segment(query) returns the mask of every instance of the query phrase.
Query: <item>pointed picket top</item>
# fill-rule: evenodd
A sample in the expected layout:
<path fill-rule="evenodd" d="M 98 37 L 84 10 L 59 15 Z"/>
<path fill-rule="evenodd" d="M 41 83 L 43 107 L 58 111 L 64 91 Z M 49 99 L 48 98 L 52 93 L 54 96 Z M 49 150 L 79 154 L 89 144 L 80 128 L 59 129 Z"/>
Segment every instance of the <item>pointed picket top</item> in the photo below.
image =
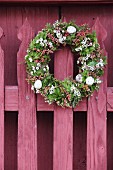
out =
<path fill-rule="evenodd" d="M 4 170 L 4 50 L 3 52 L 2 48 L 0 43 L 0 164 L 1 170 Z M 3 35 L 3 31 L 1 27 L 0 28 L 0 40 L 2 36 Z"/>
<path fill-rule="evenodd" d="M 106 104 L 107 96 L 107 69 L 105 69 L 104 74 L 101 78 L 102 82 L 103 81 L 100 86 L 99 90 L 94 92 L 92 97 L 89 98 L 88 103 L 88 107 L 87 134 L 87 170 L 98 170 L 102 169 L 103 170 L 107 170 L 107 152 L 106 129 L 106 112 L 107 108 Z M 100 22 L 98 17 L 93 27 L 92 26 L 92 30 L 95 30 L 97 35 L 98 41 L 102 49 L 103 47 L 104 51 L 104 55 L 107 55 L 107 53 L 105 49 L 104 42 L 107 36 L 107 33 L 105 29 L 101 23 Z"/>
<path fill-rule="evenodd" d="M 18 118 L 18 169 L 25 170 L 25 169 L 30 170 L 37 170 L 37 129 L 36 110 L 36 99 L 34 94 L 31 90 L 31 88 L 28 84 L 26 80 L 26 74 L 25 61 L 24 57 L 25 57 L 28 46 L 30 42 L 34 36 L 34 33 L 27 19 L 26 19 L 24 23 L 20 29 L 18 33 L 18 39 L 22 41 L 17 55 L 17 62 L 18 84 L 19 96 L 19 100 L 18 109 L 19 107 L 18 113 L 19 111 Z"/>
<path fill-rule="evenodd" d="M 99 19 L 99 17 L 97 17 L 97 18 L 94 25 L 93 24 L 92 30 L 95 30 L 97 35 L 98 40 L 102 48 L 104 48 L 103 42 L 104 42 L 107 36 L 107 32 L 103 25 L 101 23 Z"/>
<path fill-rule="evenodd" d="M 18 40 L 19 39 L 22 41 L 27 40 L 25 39 L 29 37 L 27 36 L 28 34 L 30 38 L 31 37 L 32 37 L 33 33 L 33 30 L 31 26 L 30 27 L 30 23 L 29 23 L 27 18 L 26 18 L 22 26 L 19 30 L 17 36 L 18 36 Z M 30 36 L 30 35 L 31 35 L 31 36 Z"/>

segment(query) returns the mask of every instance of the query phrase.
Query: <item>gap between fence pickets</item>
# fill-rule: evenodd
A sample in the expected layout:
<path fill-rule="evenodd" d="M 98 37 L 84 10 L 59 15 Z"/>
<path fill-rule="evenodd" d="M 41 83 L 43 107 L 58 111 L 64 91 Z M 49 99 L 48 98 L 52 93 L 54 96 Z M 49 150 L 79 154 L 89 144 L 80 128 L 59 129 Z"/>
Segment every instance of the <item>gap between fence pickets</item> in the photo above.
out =
<path fill-rule="evenodd" d="M 5 86 L 5 111 L 18 111 L 18 86 Z M 107 111 L 109 112 L 113 112 L 113 87 L 107 87 Z M 37 111 L 54 111 L 54 105 L 50 106 L 52 105 L 48 105 L 46 102 L 46 108 L 45 106 L 44 108 L 45 104 L 43 97 L 41 96 L 42 103 L 39 104 L 37 101 Z M 84 100 L 81 102 L 80 102 L 79 106 L 78 106 L 73 110 L 76 111 L 87 111 L 87 101 L 86 99 Z"/>
<path fill-rule="evenodd" d="M 0 170 L 4 170 L 4 53 L 1 47 L 1 43 L 0 45 Z M 3 31 L 1 27 L 0 28 L 0 40 L 2 36 L 3 35 Z"/>

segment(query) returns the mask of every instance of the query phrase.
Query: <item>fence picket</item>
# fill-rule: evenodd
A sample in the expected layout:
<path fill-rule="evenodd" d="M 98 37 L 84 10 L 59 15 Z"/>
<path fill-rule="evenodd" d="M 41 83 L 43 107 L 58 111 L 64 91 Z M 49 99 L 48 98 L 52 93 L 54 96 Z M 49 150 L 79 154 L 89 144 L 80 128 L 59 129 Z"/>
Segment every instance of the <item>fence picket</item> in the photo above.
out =
<path fill-rule="evenodd" d="M 107 104 L 106 100 L 107 92 L 107 70 L 106 68 L 104 76 L 102 78 L 103 82 L 100 87 L 99 91 L 94 93 L 92 97 L 89 98 L 88 103 L 88 112 L 87 131 L 87 170 L 107 170 L 107 162 L 106 137 L 106 120 Z M 106 31 L 99 21 L 99 19 L 98 17 L 93 28 L 96 32 L 98 37 L 99 42 L 102 48 L 104 48 L 104 46 L 103 41 L 106 39 L 107 35 Z"/>
<path fill-rule="evenodd" d="M 18 85 L 19 97 L 19 101 L 18 105 L 19 105 L 18 125 L 18 169 L 21 170 L 37 170 L 37 131 L 36 112 L 36 103 L 35 96 L 31 90 L 30 87 L 26 81 L 26 74 L 24 61 L 24 57 L 26 54 L 26 50 L 30 41 L 34 34 L 32 29 L 29 24 L 27 18 L 23 25 L 20 29 L 18 34 L 18 38 L 22 41 L 19 51 L 17 55 L 17 61 L 18 81 Z"/>
<path fill-rule="evenodd" d="M 0 170 L 4 170 L 4 53 L 1 47 L 1 44 L 0 46 Z M 2 37 L 3 33 L 3 31 L 1 27 L 0 28 L 0 38 Z"/>
<path fill-rule="evenodd" d="M 54 147 L 53 162 L 53 169 L 56 170 L 72 170 L 73 154 L 73 113 L 72 109 L 66 109 L 56 106 L 54 110 L 54 139 L 53 143 Z M 66 77 L 74 75 L 73 74 L 73 56 L 69 49 L 63 48 L 65 49 L 57 52 L 56 52 L 54 65 L 55 77 L 61 80 L 62 80 Z"/>

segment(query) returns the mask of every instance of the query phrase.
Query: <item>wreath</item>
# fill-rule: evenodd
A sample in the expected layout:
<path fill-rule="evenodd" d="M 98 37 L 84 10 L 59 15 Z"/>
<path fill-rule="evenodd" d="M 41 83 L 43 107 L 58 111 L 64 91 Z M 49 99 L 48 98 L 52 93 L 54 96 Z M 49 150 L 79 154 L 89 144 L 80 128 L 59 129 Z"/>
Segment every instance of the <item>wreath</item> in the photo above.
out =
<path fill-rule="evenodd" d="M 41 30 L 31 42 L 27 50 L 27 54 L 25 57 L 26 68 L 27 74 L 27 80 L 31 85 L 31 89 L 36 93 L 40 93 L 45 98 L 45 102 L 47 102 L 50 104 L 54 102 L 63 107 L 69 107 L 73 108 L 85 97 L 91 96 L 93 92 L 98 89 L 101 82 L 100 76 L 104 74 L 104 68 L 106 64 L 106 56 L 104 56 L 104 52 L 100 48 L 100 46 L 97 40 L 96 33 L 89 28 L 86 24 L 79 26 L 74 23 L 76 22 L 70 21 L 69 23 L 60 21 L 56 21 L 53 25 L 47 24 L 44 29 Z M 77 64 L 79 69 L 78 73 L 74 80 L 72 77 L 68 77 L 62 81 L 57 79 L 50 73 L 49 68 L 50 56 L 57 50 L 63 46 L 69 46 L 74 54 L 78 54 Z"/>

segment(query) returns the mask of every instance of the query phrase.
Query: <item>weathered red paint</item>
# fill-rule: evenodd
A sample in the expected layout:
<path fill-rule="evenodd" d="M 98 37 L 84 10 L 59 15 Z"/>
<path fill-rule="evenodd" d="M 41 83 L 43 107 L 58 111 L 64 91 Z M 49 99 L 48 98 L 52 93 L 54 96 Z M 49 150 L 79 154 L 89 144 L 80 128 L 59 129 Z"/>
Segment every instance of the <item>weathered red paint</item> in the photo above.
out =
<path fill-rule="evenodd" d="M 98 170 L 102 169 L 103 170 L 107 170 L 107 143 L 106 138 L 107 140 L 106 131 L 106 119 L 107 115 L 106 111 L 107 111 L 106 105 L 107 97 L 106 99 L 107 87 L 107 69 L 106 69 L 103 77 L 102 78 L 103 83 L 100 86 L 100 88 L 98 92 L 94 92 L 93 96 L 88 98 L 88 110 L 87 132 L 87 170 Z M 103 43 L 107 36 L 107 32 L 106 31 L 102 25 L 99 20 L 99 18 L 98 17 L 92 29 L 96 31 L 99 43 L 100 43 L 102 49 L 103 47 L 104 49 L 104 45 Z M 106 56 L 106 53 L 105 54 Z"/>
<path fill-rule="evenodd" d="M 34 34 L 32 29 L 29 24 L 28 20 L 26 19 L 23 25 L 20 29 L 18 34 L 18 38 L 22 41 L 19 51 L 17 55 L 17 61 L 18 81 L 18 85 L 19 97 L 19 101 L 18 106 L 19 106 L 18 125 L 18 169 L 21 170 L 26 170 L 24 169 L 31 170 L 37 170 L 37 131 L 36 112 L 36 103 L 35 96 L 31 90 L 30 87 L 26 81 L 26 73 L 24 61 L 24 57 L 26 54 L 26 50 L 30 41 L 32 38 Z"/>
<path fill-rule="evenodd" d="M 4 53 L 1 47 L 1 43 L 0 46 L 0 169 L 3 170 L 4 170 Z M 3 31 L 1 27 L 0 28 L 0 40 L 2 36 L 3 35 Z"/>
<path fill-rule="evenodd" d="M 55 106 L 54 113 L 54 139 L 53 148 L 54 146 L 53 164 L 53 169 L 56 170 L 60 169 L 71 170 L 73 169 L 72 165 L 73 157 L 73 113 L 72 109 L 62 108 L 58 106 Z M 54 73 L 56 78 L 60 80 L 64 80 L 64 78 L 71 76 L 73 76 L 73 54 L 72 54 L 70 49 L 68 48 L 63 48 L 56 52 L 55 56 L 54 67 Z"/>
<path fill-rule="evenodd" d="M 27 16 L 29 21 L 36 33 L 44 27 L 47 22 L 52 22 L 57 19 L 59 14 L 64 17 L 65 16 L 67 21 L 75 19 L 78 24 L 88 23 L 91 28 L 94 23 L 97 16 L 98 16 L 103 26 L 106 30 L 108 35 L 104 43 L 108 52 L 108 78 L 107 99 L 106 103 L 107 107 L 107 111 L 112 111 L 108 115 L 108 128 L 107 126 L 108 142 L 107 146 L 108 148 L 108 169 L 111 170 L 113 169 L 112 156 L 113 158 L 113 132 L 113 125 L 112 127 L 113 118 L 112 114 L 113 110 L 113 73 L 113 62 L 112 37 L 113 31 L 112 27 L 113 23 L 113 5 L 105 5 L 101 3 L 105 3 L 107 4 L 111 1 L 84 1 L 84 4 L 87 3 L 96 3 L 92 5 L 83 5 L 83 1 L 62 1 L 52 2 L 58 4 L 65 3 L 69 3 L 82 4 L 80 5 L 72 5 L 68 6 L 62 5 L 60 9 L 56 6 L 49 6 L 50 1 L 40 2 L 46 4 L 45 6 L 33 5 L 33 1 L 28 0 L 24 6 L 19 6 L 18 2 L 23 1 L 13 1 L 16 5 L 11 4 L 9 0 L 5 5 L 0 6 L 0 25 L 3 29 L 4 35 L 1 40 L 2 47 L 5 53 L 5 85 L 9 85 L 5 87 L 5 111 L 14 111 L 5 113 L 5 147 L 4 151 L 5 159 L 4 169 L 17 170 L 17 163 L 16 159 L 17 151 L 17 118 L 18 114 L 15 111 L 19 110 L 19 106 L 18 97 L 19 93 L 17 84 L 16 67 L 16 54 L 19 47 L 20 42 L 17 38 L 17 31 L 22 25 Z M 38 132 L 37 143 L 38 147 L 37 152 L 39 156 L 38 159 L 38 166 L 40 170 L 53 170 L 52 164 L 53 133 L 53 125 L 52 112 L 45 112 L 48 111 L 54 111 L 54 106 L 45 105 L 44 100 L 39 97 L 39 100 L 37 100 L 37 111 L 43 111 L 38 113 Z M 86 115 L 82 111 L 87 111 L 87 103 L 85 99 L 75 110 L 80 112 L 74 113 L 73 138 L 74 142 L 73 155 L 73 170 L 79 169 L 80 170 L 86 170 L 86 132 L 87 134 L 86 125 Z M 101 143 L 103 147 L 103 141 L 100 141 L 98 147 L 100 148 L 98 153 L 102 155 L 102 147 L 99 147 Z M 94 101 L 94 105 L 90 105 L 90 110 L 95 105 L 100 102 Z M 0 153 L 3 152 L 3 147 L 1 151 L 2 142 L 0 141 Z M 0 120 L 3 123 L 0 123 L 0 128 L 3 127 L 4 121 Z M 102 128 L 102 120 L 100 120 L 100 124 L 97 122 Z M 105 138 L 105 133 L 102 131 L 102 140 L 103 138 L 103 132 Z M 28 5 L 28 1 L 32 3 L 32 5 Z M 99 119 L 94 119 L 96 122 Z M 95 5 L 99 3 L 102 5 Z M 1 132 L 0 135 L 4 135 Z M 94 156 L 93 158 L 90 160 L 94 160 Z M 22 73 L 21 77 L 24 75 Z M 104 157 L 106 155 L 103 153 Z M 0 164 L 2 161 L 0 159 Z M 4 96 L 4 92 L 2 96 Z M 105 119 L 105 117 L 101 119 Z M 19 122 L 20 124 L 20 117 Z M 113 3 L 113 1 L 110 2 Z M 59 134 L 60 137 L 60 131 Z"/>
<path fill-rule="evenodd" d="M 18 111 L 18 86 L 5 86 L 5 111 Z"/>
<path fill-rule="evenodd" d="M 21 2 L 26 3 L 32 3 L 30 2 L 34 3 L 32 2 L 36 3 L 40 3 L 53 4 L 78 4 L 76 3 L 81 4 L 87 4 L 91 3 L 94 4 L 92 3 L 107 4 L 112 4 L 113 2 L 112 0 L 53 0 L 55 1 L 51 0 L 0 0 L 1 3 L 5 3 L 3 2 L 8 3 L 15 3 L 13 2 L 17 3 L 21 3 L 19 2 L 23 3 Z"/>

